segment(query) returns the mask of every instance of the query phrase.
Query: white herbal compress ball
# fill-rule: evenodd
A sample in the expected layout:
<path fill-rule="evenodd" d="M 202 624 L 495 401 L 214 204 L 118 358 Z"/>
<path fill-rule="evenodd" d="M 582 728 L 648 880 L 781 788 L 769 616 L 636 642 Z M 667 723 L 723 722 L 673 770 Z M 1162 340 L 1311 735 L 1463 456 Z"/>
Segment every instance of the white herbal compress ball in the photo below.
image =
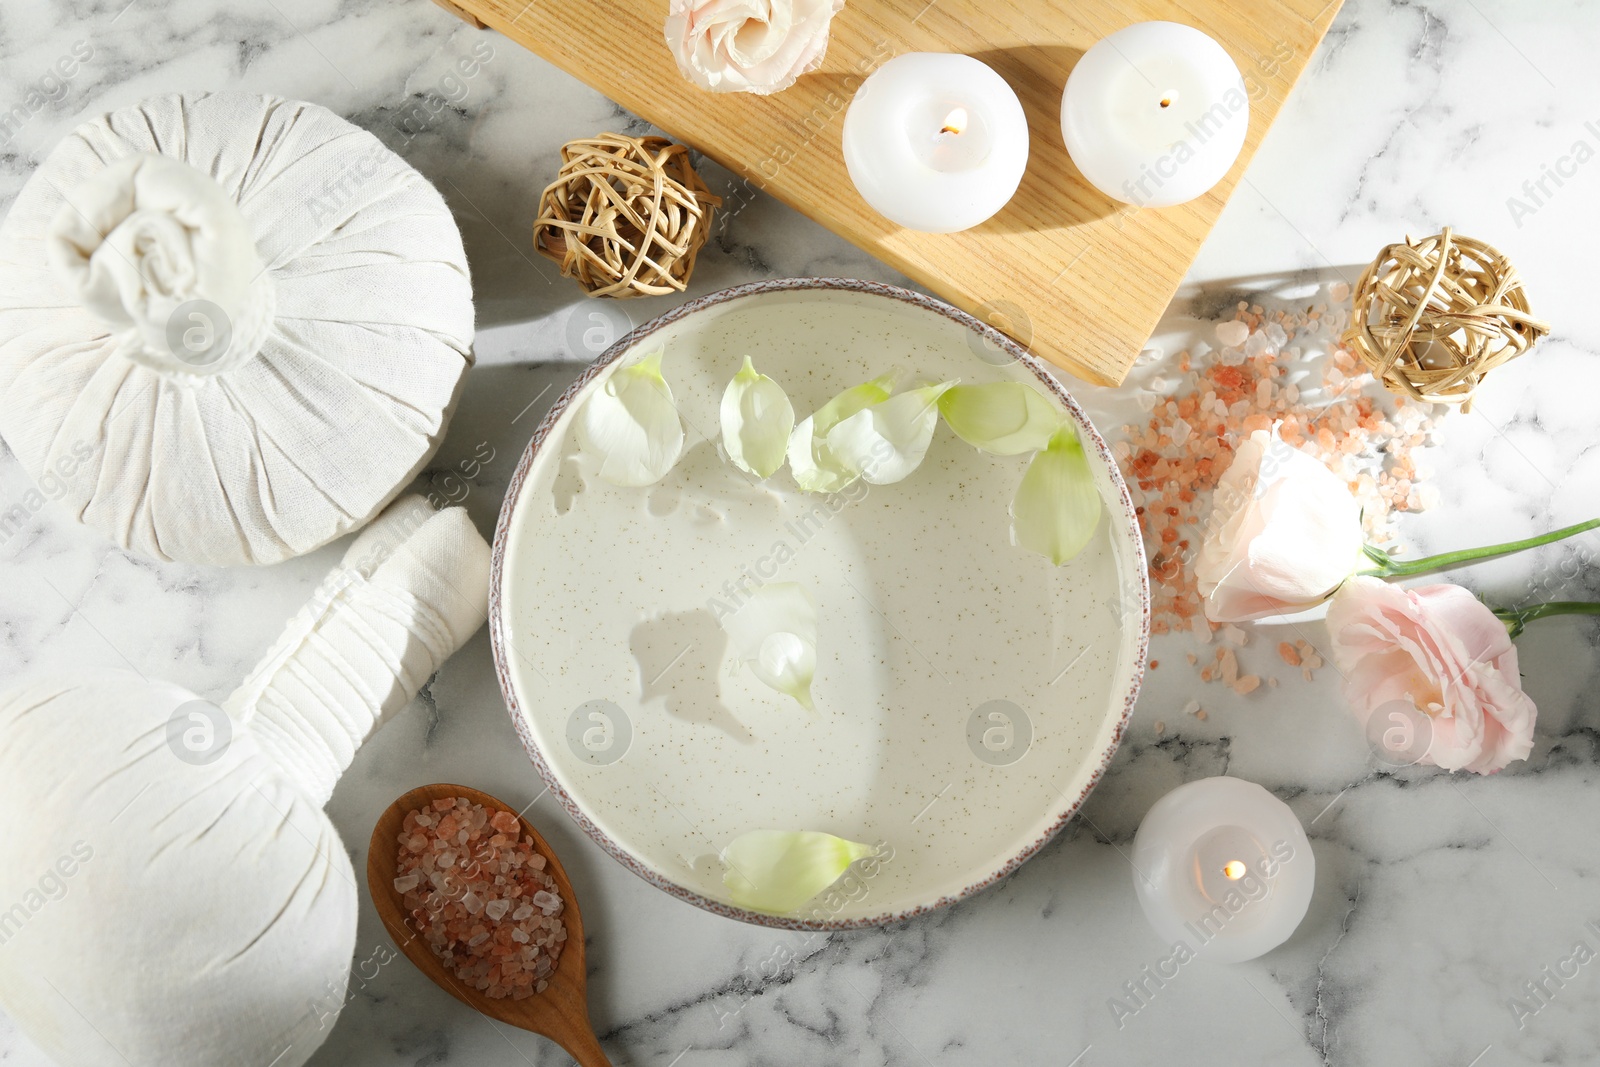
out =
<path fill-rule="evenodd" d="M 424 500 L 411 496 L 392 505 L 359 537 L 244 684 L 219 708 L 179 686 L 126 672 L 48 679 L 0 695 L 0 851 L 0 1009 L 63 1067 L 300 1067 L 321 1044 L 343 1006 L 357 931 L 357 878 L 339 836 L 321 808 L 364 738 L 411 699 L 433 671 L 481 625 L 486 609 L 490 550 L 460 507 L 436 513 Z"/>
<path fill-rule="evenodd" d="M 25 185 L 0 229 L 0 434 L 35 481 L 86 523 L 126 547 L 160 559 L 212 564 L 272 563 L 306 552 L 366 523 L 421 470 L 440 442 L 470 363 L 474 321 L 468 266 L 457 227 L 442 197 L 423 177 L 371 135 L 315 104 L 231 92 L 157 97 L 84 123 L 58 145 Z"/>

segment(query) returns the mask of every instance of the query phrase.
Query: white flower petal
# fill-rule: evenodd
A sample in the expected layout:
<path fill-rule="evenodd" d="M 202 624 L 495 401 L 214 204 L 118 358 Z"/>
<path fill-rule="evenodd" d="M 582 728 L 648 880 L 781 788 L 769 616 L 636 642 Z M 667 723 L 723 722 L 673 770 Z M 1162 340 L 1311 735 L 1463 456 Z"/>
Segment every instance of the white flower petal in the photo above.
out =
<path fill-rule="evenodd" d="M 1012 503 L 1013 539 L 1016 544 L 1044 555 L 1057 566 L 1074 557 L 1087 545 L 1096 530 L 1103 507 L 1086 456 L 1073 426 L 1068 422 L 1054 434 L 1045 449 L 1033 456 Z"/>
<path fill-rule="evenodd" d="M 799 487 L 806 492 L 839 492 L 860 477 L 860 470 L 843 464 L 826 443 L 829 432 L 839 423 L 864 409 L 889 398 L 895 377 L 893 372 L 847 390 L 832 399 L 811 416 L 797 424 L 790 436 L 787 453 L 791 471 Z"/>
<path fill-rule="evenodd" d="M 793 407 L 782 388 L 773 378 L 757 373 L 750 358 L 746 355 L 742 368 L 730 382 L 723 396 L 720 412 L 723 444 L 730 460 L 738 467 L 761 478 L 769 477 L 783 464 L 795 420 Z"/>
<path fill-rule="evenodd" d="M 1043 449 L 1066 417 L 1060 408 L 1040 391 L 1022 382 L 993 382 L 973 385 L 958 385 L 939 397 L 939 408 L 947 423 L 958 437 L 977 448 L 998 455 L 1012 455 Z"/>
<path fill-rule="evenodd" d="M 1322 603 L 1362 562 L 1363 535 L 1359 504 L 1343 480 L 1314 457 L 1283 442 L 1275 430 L 1257 430 L 1236 448 L 1232 462 L 1219 481 L 1193 569 L 1208 619 L 1219 622 L 1236 622 L 1298 612 Z"/>
<path fill-rule="evenodd" d="M 599 477 L 613 485 L 638 488 L 661 480 L 682 454 L 685 436 L 670 388 L 661 373 L 662 350 L 656 350 L 630 366 L 617 369 L 585 403 L 576 420 L 575 429 L 580 448 L 600 461 Z"/>
<path fill-rule="evenodd" d="M 919 466 L 927 451 L 938 423 L 940 396 L 956 384 L 950 382 L 913 389 L 866 408 L 843 420 L 827 434 L 826 446 L 843 468 L 862 472 L 860 476 L 872 484 L 888 484 L 902 480 Z"/>
<path fill-rule="evenodd" d="M 815 671 L 818 627 L 815 603 L 808 592 L 798 583 L 768 583 L 758 587 L 747 600 L 719 621 L 730 637 L 736 659 L 767 686 L 792 698 L 808 709 L 813 707 L 810 689 Z"/>
<path fill-rule="evenodd" d="M 736 906 L 772 914 L 784 914 L 794 911 L 838 880 L 854 861 L 876 854 L 873 846 L 814 831 L 754 830 L 738 836 L 721 852 L 726 869 L 723 880 Z"/>

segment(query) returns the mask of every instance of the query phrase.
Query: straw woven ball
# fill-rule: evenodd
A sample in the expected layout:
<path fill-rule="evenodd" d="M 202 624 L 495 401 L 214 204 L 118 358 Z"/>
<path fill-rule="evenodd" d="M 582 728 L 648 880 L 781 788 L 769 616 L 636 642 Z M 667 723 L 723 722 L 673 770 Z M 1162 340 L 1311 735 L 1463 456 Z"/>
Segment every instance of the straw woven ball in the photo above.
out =
<path fill-rule="evenodd" d="M 542 193 L 534 234 L 535 249 L 559 265 L 563 275 L 575 278 L 589 295 L 619 297 L 669 294 L 686 290 L 698 252 L 708 238 L 713 211 L 722 204 L 691 166 L 688 149 L 658 136 L 636 138 L 608 133 L 563 145 L 559 175 Z"/>
<path fill-rule="evenodd" d="M 1390 390 L 1420 401 L 1456 404 L 1469 411 L 1475 391 L 1488 372 L 1521 355 L 1549 331 L 1549 324 L 1532 316 L 1519 273 L 1503 254 L 1484 242 L 1456 235 L 1447 227 L 1438 235 L 1387 246 L 1359 278 L 1352 295 L 1352 317 L 1343 341 Z"/>

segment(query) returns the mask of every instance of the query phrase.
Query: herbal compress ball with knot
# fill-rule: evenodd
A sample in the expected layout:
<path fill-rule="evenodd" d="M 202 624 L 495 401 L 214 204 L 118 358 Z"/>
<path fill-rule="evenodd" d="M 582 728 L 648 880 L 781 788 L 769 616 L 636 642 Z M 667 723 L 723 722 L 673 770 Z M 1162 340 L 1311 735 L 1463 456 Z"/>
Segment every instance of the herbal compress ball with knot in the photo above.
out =
<path fill-rule="evenodd" d="M 1387 246 L 1361 276 L 1353 292 L 1351 322 L 1343 340 L 1389 389 L 1421 401 L 1458 404 L 1468 411 L 1477 386 L 1491 370 L 1521 355 L 1550 330 L 1548 324 L 1531 316 L 1519 272 L 1499 251 L 1480 241 L 1455 235 L 1448 227 L 1436 236 Z"/>
<path fill-rule="evenodd" d="M 666 294 L 685 291 L 698 253 L 708 237 L 713 210 L 722 204 L 693 169 L 686 148 L 660 137 L 632 138 L 609 133 L 563 145 L 559 175 L 543 192 L 533 236 L 536 250 L 559 265 L 564 276 L 574 277 L 589 295 L 620 297 Z"/>
<path fill-rule="evenodd" d="M 123 547 L 157 559 L 212 565 L 272 564 L 310 551 L 367 524 L 425 466 L 441 442 L 473 357 L 474 311 L 466 257 L 456 224 L 442 197 L 421 175 L 367 132 L 314 104 L 242 92 L 163 94 L 85 121 L 58 143 L 18 194 L 0 230 L 0 436 L 45 496 Z"/>

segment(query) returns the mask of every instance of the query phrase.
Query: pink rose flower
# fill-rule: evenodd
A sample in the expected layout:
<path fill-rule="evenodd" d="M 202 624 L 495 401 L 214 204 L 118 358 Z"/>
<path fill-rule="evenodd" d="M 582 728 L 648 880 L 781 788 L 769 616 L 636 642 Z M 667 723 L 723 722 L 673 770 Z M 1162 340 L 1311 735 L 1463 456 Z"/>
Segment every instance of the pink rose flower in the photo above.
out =
<path fill-rule="evenodd" d="M 844 0 L 671 0 L 665 27 L 666 40 L 684 76 L 702 89 L 714 92 L 744 91 L 764 95 L 783 90 L 820 64 L 827 48 L 831 18 L 844 7 Z"/>
<path fill-rule="evenodd" d="M 1528 756 L 1532 747 L 1537 707 L 1521 689 L 1517 652 L 1504 623 L 1466 589 L 1448 584 L 1405 589 L 1371 577 L 1355 577 L 1346 582 L 1332 602 L 1326 619 L 1333 638 L 1333 659 L 1344 677 L 1344 692 L 1363 727 L 1376 709 L 1393 701 L 1406 701 L 1431 717 L 1432 740 L 1422 763 L 1489 774 Z"/>
<path fill-rule="evenodd" d="M 1240 445 L 1231 464 L 1218 483 L 1205 538 L 1195 560 L 1195 574 L 1207 617 L 1216 622 L 1236 622 L 1301 611 L 1323 602 L 1359 566 L 1364 541 L 1359 506 L 1346 484 L 1319 461 L 1260 429 Z"/>

